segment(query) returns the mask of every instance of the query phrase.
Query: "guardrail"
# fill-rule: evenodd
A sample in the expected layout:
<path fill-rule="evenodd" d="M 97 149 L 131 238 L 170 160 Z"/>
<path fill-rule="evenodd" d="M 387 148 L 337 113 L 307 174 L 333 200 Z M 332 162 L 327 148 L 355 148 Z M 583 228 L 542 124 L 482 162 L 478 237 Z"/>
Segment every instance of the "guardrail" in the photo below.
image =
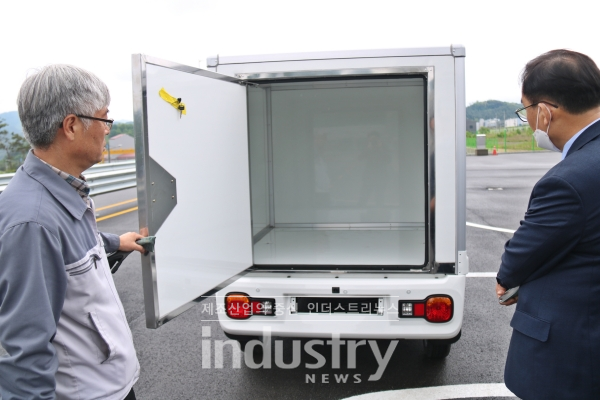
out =
<path fill-rule="evenodd" d="M 90 194 L 92 196 L 117 191 L 136 186 L 136 173 L 135 160 L 102 164 L 98 164 L 83 172 L 87 182 L 91 189 Z M 14 173 L 9 174 L 0 174 L 0 193 L 5 189 L 14 175 Z"/>

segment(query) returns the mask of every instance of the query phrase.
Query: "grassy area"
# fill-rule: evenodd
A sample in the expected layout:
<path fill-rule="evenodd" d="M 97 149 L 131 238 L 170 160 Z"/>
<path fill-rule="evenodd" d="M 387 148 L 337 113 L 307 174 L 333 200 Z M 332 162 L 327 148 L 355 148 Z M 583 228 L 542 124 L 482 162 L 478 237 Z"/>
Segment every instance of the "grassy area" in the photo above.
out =
<path fill-rule="evenodd" d="M 482 128 L 479 133 L 486 134 L 486 148 L 490 150 L 495 146 L 498 152 L 542 151 L 545 150 L 537 147 L 530 126 L 521 126 L 521 127 L 509 128 L 502 128 L 494 129 Z M 467 144 L 467 148 L 476 148 L 476 134 L 468 131 L 466 140 Z"/>

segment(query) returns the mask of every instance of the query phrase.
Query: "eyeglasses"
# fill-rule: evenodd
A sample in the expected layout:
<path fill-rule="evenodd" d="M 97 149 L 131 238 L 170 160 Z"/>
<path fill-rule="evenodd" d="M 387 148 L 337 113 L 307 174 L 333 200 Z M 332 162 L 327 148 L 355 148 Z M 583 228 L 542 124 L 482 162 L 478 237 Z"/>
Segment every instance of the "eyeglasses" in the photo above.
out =
<path fill-rule="evenodd" d="M 109 130 L 111 129 L 114 122 L 114 119 L 105 119 L 87 116 L 81 115 L 75 115 L 80 118 L 95 120 L 100 121 L 101 121 L 105 123 Z"/>
<path fill-rule="evenodd" d="M 527 113 L 526 109 L 537 105 L 541 103 L 547 104 L 555 108 L 558 108 L 558 106 L 544 101 L 539 101 L 541 102 L 534 103 L 528 106 L 520 108 L 515 111 L 515 113 L 521 121 L 526 122 L 527 122 Z"/>

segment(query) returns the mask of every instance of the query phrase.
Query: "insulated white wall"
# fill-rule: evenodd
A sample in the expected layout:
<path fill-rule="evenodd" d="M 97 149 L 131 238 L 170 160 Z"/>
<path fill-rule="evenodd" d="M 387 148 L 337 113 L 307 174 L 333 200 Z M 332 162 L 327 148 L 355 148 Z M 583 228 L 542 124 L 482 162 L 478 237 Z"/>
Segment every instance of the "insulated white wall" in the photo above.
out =
<path fill-rule="evenodd" d="M 275 224 L 398 223 L 425 223 L 425 117 L 424 80 L 418 79 L 407 79 L 313 83 L 284 88 L 273 85 L 271 93 Z"/>
<path fill-rule="evenodd" d="M 250 157 L 250 174 L 252 206 L 252 230 L 253 236 L 269 225 L 269 212 L 268 157 L 267 124 L 266 97 L 266 93 L 264 89 L 258 89 L 248 88 L 248 116 Z"/>
<path fill-rule="evenodd" d="M 156 285 L 155 292 L 160 318 L 181 307 L 252 265 L 252 238 L 250 228 L 250 193 L 248 181 L 247 100 L 245 88 L 237 84 L 165 67 L 148 64 L 146 68 L 146 92 L 148 129 L 147 140 L 148 155 L 177 180 L 176 204 L 157 232 L 148 232 L 157 236 L 156 252 L 149 257 L 155 268 Z M 187 115 L 181 115 L 158 95 L 162 88 L 183 99 L 187 108 Z M 152 188 L 171 184 L 148 176 L 138 190 L 153 192 Z M 153 213 L 166 201 L 176 201 L 168 195 L 166 199 L 150 199 L 152 206 L 141 212 Z"/>

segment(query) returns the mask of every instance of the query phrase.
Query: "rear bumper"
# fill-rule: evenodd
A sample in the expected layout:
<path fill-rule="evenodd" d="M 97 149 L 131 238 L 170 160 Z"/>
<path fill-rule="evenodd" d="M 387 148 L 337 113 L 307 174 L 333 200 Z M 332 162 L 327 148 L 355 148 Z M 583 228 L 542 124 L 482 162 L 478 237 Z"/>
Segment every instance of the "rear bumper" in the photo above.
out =
<path fill-rule="evenodd" d="M 219 322 L 225 332 L 234 335 L 262 336 L 267 331 L 273 336 L 317 338 L 326 338 L 339 334 L 341 338 L 372 339 L 448 339 L 455 338 L 461 330 L 463 317 L 465 285 L 465 275 L 423 274 L 344 274 L 337 275 L 328 273 L 306 274 L 253 273 L 244 277 L 217 293 L 216 297 Z M 384 306 L 382 315 L 372 314 L 309 314 L 293 313 L 291 307 L 291 298 L 303 296 L 320 297 L 356 297 L 365 296 L 382 298 Z M 454 310 L 452 319 L 444 323 L 432 323 L 420 318 L 398 318 L 398 300 L 422 300 L 431 295 L 447 295 L 453 298 Z M 225 312 L 225 295 L 234 292 L 241 292 L 253 297 L 276 299 L 276 316 L 263 316 L 255 315 L 246 320 L 235 320 L 228 317 Z M 332 294 L 333 288 L 339 288 L 339 294 Z"/>

